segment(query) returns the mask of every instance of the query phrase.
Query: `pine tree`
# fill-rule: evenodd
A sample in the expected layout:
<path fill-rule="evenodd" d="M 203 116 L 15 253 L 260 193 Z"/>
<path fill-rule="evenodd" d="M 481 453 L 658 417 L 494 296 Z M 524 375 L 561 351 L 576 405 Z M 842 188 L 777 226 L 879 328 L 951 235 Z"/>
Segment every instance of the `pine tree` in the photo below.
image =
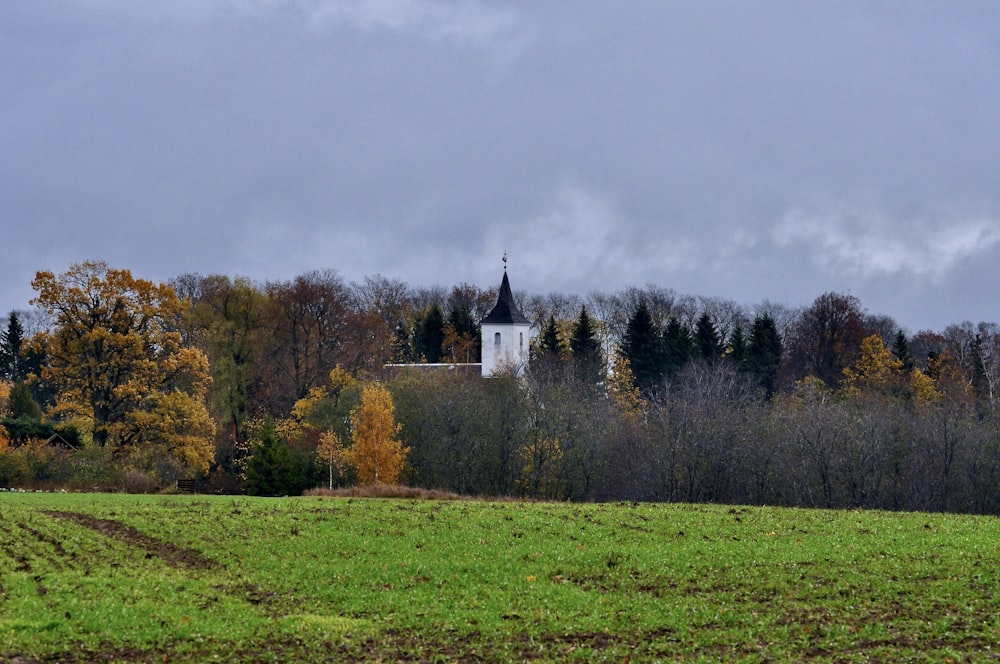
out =
<path fill-rule="evenodd" d="M 10 312 L 7 330 L 0 333 L 0 377 L 13 382 L 24 381 L 27 376 L 26 364 L 21 354 L 24 340 L 24 331 L 16 312 Z"/>
<path fill-rule="evenodd" d="M 668 323 L 663 334 L 663 344 L 665 351 L 664 371 L 669 375 L 674 374 L 682 368 L 691 360 L 694 353 L 694 342 L 687 327 L 680 322 L 676 317 L 672 317 Z"/>
<path fill-rule="evenodd" d="M 246 492 L 251 495 L 266 496 L 282 496 L 296 493 L 295 465 L 288 444 L 278 436 L 273 419 L 267 414 L 257 437 L 257 441 L 247 467 Z"/>
<path fill-rule="evenodd" d="M 734 327 L 729 340 L 729 352 L 728 356 L 738 369 L 744 369 L 748 352 L 747 340 L 743 331 L 742 325 L 738 324 Z"/>
<path fill-rule="evenodd" d="M 559 338 L 557 324 L 554 315 L 550 314 L 549 318 L 542 333 L 538 347 L 539 351 L 539 357 L 558 358 L 562 356 L 562 347 Z"/>
<path fill-rule="evenodd" d="M 46 439 L 54 433 L 53 427 L 43 421 L 41 409 L 38 404 L 33 398 L 29 389 L 23 382 L 15 382 L 11 388 L 9 399 L 9 416 L 0 420 L 0 424 L 8 433 L 11 440 L 21 443 L 27 442 L 32 439 Z"/>
<path fill-rule="evenodd" d="M 479 360 L 481 353 L 481 338 L 479 326 L 473 318 L 467 305 L 463 303 L 457 303 L 451 309 L 448 316 L 448 321 L 444 335 L 444 345 L 448 347 L 448 355 L 453 362 L 473 362 Z"/>
<path fill-rule="evenodd" d="M 751 331 L 747 351 L 746 368 L 757 377 L 758 384 L 765 389 L 766 397 L 770 398 L 775 392 L 777 375 L 781 360 L 782 350 L 782 342 L 774 320 L 766 313 L 755 318 Z"/>
<path fill-rule="evenodd" d="M 414 336 L 414 352 L 417 357 L 429 363 L 437 363 L 441 361 L 443 352 L 442 347 L 444 339 L 444 315 L 439 305 L 435 303 L 431 305 L 417 324 Z"/>
<path fill-rule="evenodd" d="M 582 306 L 580 315 L 574 328 L 570 343 L 572 359 L 579 379 L 586 384 L 598 384 L 604 379 L 604 366 L 600 342 L 597 337 L 595 327 L 584 306 Z"/>
<path fill-rule="evenodd" d="M 701 315 L 697 321 L 695 331 L 693 343 L 695 352 L 698 357 L 707 361 L 715 361 L 722 355 L 722 344 L 715 326 L 707 312 Z"/>
<path fill-rule="evenodd" d="M 621 352 L 631 369 L 635 384 L 644 396 L 652 395 L 659 387 L 664 377 L 665 364 L 663 349 L 663 339 L 652 318 L 645 302 L 641 302 L 628 322 L 621 348 Z"/>
<path fill-rule="evenodd" d="M 904 373 L 909 373 L 915 368 L 915 361 L 908 349 L 908 342 L 906 336 L 902 330 L 898 330 L 893 343 L 892 352 L 895 356 L 902 364 L 902 369 Z"/>
<path fill-rule="evenodd" d="M 32 396 L 30 391 L 23 382 L 18 382 L 13 384 L 10 394 L 9 403 L 9 410 L 12 418 L 26 418 L 31 420 L 40 422 L 42 419 L 42 412 L 39 405 Z"/>

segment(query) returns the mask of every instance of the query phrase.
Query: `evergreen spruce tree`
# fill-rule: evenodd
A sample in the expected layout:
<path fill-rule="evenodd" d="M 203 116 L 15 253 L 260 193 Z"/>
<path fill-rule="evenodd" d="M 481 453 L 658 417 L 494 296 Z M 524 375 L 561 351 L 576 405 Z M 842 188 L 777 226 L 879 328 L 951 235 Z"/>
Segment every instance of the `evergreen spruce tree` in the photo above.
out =
<path fill-rule="evenodd" d="M 559 359 L 562 355 L 562 346 L 559 339 L 557 323 L 553 315 L 550 314 L 540 337 L 538 348 L 538 359 L 543 361 Z"/>
<path fill-rule="evenodd" d="M 461 303 L 453 306 L 449 313 L 448 320 L 456 336 L 463 341 L 463 345 L 469 349 L 464 358 L 456 358 L 456 360 L 469 361 L 477 361 L 481 356 L 481 337 L 479 325 L 473 318 L 467 304 Z"/>
<path fill-rule="evenodd" d="M 776 387 L 776 381 L 782 353 L 782 342 L 774 320 L 767 314 L 763 314 L 756 317 L 752 326 L 747 351 L 746 368 L 757 377 L 758 384 L 764 388 L 768 399 L 774 394 Z"/>
<path fill-rule="evenodd" d="M 247 494 L 261 496 L 282 496 L 295 494 L 297 482 L 295 465 L 289 445 L 277 435 L 272 416 L 266 415 L 246 471 L 247 478 L 245 487 Z"/>
<path fill-rule="evenodd" d="M 663 380 L 665 371 L 665 361 L 663 339 L 652 318 L 645 302 L 641 302 L 628 322 L 620 350 L 631 368 L 635 385 L 645 397 L 651 395 L 658 390 Z"/>
<path fill-rule="evenodd" d="M 26 418 L 30 420 L 40 422 L 42 419 L 42 412 L 39 405 L 32 396 L 30 391 L 24 383 L 20 382 L 15 382 L 12 387 L 9 400 L 9 410 L 12 418 Z"/>
<path fill-rule="evenodd" d="M 583 306 L 570 340 L 570 346 L 573 362 L 577 376 L 583 383 L 593 385 L 603 381 L 605 372 L 600 342 L 597 336 L 595 327 L 584 306 Z"/>
<path fill-rule="evenodd" d="M 723 350 L 721 341 L 715 326 L 708 313 L 703 313 L 699 318 L 696 325 L 693 343 L 696 356 L 707 361 L 714 361 L 720 358 Z"/>
<path fill-rule="evenodd" d="M 902 369 L 904 373 L 909 374 L 915 366 L 915 362 L 913 357 L 908 350 L 908 343 L 907 338 L 903 331 L 899 329 L 894 339 L 892 351 L 895 356 L 902 364 Z"/>
<path fill-rule="evenodd" d="M 27 376 L 27 365 L 21 354 L 24 339 L 24 331 L 16 312 L 10 312 L 6 331 L 0 332 L 0 378 L 15 382 L 24 381 Z"/>
<path fill-rule="evenodd" d="M 743 331 L 742 325 L 736 324 L 730 336 L 728 357 L 738 369 L 744 370 L 748 352 L 747 341 Z"/>
<path fill-rule="evenodd" d="M 671 317 L 663 333 L 663 344 L 665 351 L 664 372 L 669 375 L 673 375 L 687 364 L 693 357 L 695 350 L 694 342 L 688 329 L 677 317 Z"/>
<path fill-rule="evenodd" d="M 444 339 L 444 315 L 439 305 L 434 303 L 425 313 L 418 323 L 414 337 L 414 353 L 418 359 L 422 359 L 429 363 L 440 363 L 443 353 L 442 346 Z"/>
<path fill-rule="evenodd" d="M 33 397 L 28 387 L 22 382 L 15 382 L 11 389 L 9 400 L 9 416 L 4 418 L 0 422 L 7 431 L 12 440 L 21 443 L 34 439 L 46 440 L 54 433 L 53 427 L 43 421 L 41 409 Z"/>

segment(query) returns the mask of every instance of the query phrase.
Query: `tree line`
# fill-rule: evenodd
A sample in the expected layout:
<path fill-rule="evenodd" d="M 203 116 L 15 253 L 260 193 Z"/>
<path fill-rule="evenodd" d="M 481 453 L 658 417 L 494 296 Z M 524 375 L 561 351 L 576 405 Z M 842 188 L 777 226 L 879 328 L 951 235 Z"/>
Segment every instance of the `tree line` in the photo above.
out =
<path fill-rule="evenodd" d="M 357 482 L 394 481 L 476 495 L 512 495 L 563 500 L 649 500 L 1000 512 L 995 480 L 1000 469 L 1000 428 L 996 414 L 1000 329 L 993 323 L 964 323 L 909 335 L 888 316 L 868 314 L 854 296 L 827 292 L 799 309 L 767 302 L 751 307 L 720 299 L 691 296 L 652 286 L 586 296 L 514 293 L 519 306 L 536 325 L 530 370 L 525 378 L 503 373 L 486 380 L 459 365 L 479 361 L 479 323 L 496 301 L 496 291 L 469 285 L 420 289 L 380 276 L 349 284 L 334 271 L 310 272 L 287 281 L 259 284 L 241 277 L 186 275 L 157 285 L 100 262 L 86 262 L 59 274 L 38 272 L 33 312 L 12 313 L 0 338 L 0 484 L 153 490 L 193 476 L 202 491 L 280 494 Z"/>

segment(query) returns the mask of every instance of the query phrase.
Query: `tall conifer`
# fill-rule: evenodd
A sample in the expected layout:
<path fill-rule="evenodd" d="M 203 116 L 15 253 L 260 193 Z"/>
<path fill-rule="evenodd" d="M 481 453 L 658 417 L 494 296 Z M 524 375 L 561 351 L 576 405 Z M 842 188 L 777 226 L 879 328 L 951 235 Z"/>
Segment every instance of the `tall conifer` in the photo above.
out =
<path fill-rule="evenodd" d="M 662 337 L 652 318 L 645 302 L 640 302 L 628 323 L 620 351 L 628 361 L 636 385 L 644 395 L 650 395 L 656 391 L 663 379 L 665 366 Z"/>
<path fill-rule="evenodd" d="M 751 330 L 747 352 L 746 366 L 757 378 L 758 382 L 765 390 L 768 399 L 775 393 L 777 376 L 782 354 L 782 342 L 774 320 L 767 314 L 763 314 L 756 317 Z"/>
<path fill-rule="evenodd" d="M 573 361 L 578 377 L 587 384 L 595 384 L 603 380 L 604 368 L 600 342 L 597 337 L 595 327 L 584 306 L 582 306 L 580 315 L 574 328 L 570 343 Z"/>

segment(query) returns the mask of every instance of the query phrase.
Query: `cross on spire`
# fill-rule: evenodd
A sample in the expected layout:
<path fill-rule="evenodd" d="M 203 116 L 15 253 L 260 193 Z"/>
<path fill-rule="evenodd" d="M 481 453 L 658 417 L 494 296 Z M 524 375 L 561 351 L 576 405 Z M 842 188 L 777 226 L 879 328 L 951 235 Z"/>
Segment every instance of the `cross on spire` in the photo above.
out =
<path fill-rule="evenodd" d="M 504 251 L 502 259 L 502 261 L 504 265 L 504 270 L 506 273 L 507 265 L 507 259 L 508 261 L 507 253 L 508 252 Z"/>

